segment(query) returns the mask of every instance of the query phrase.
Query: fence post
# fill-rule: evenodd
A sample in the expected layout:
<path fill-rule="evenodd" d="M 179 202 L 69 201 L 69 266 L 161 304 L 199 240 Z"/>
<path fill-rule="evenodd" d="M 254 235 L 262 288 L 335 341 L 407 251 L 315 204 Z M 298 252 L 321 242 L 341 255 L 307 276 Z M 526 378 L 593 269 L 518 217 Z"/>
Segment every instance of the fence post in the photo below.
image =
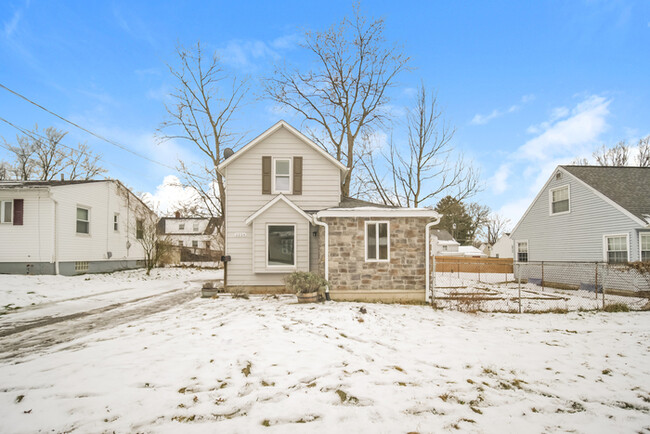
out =
<path fill-rule="evenodd" d="M 544 291 L 544 261 L 541 261 L 541 289 L 543 293 Z"/>
<path fill-rule="evenodd" d="M 595 296 L 596 300 L 598 300 L 598 264 L 596 261 L 595 266 L 595 290 L 594 288 Z"/>
<path fill-rule="evenodd" d="M 458 264 L 456 265 L 458 265 L 457 270 L 459 280 L 460 278 L 460 259 L 457 260 Z"/>
<path fill-rule="evenodd" d="M 431 283 L 431 305 L 435 307 L 435 289 L 437 284 L 436 275 L 436 268 L 435 253 L 431 256 L 430 260 L 432 264 L 432 275 L 430 275 Z"/>
<path fill-rule="evenodd" d="M 481 264 L 482 266 L 481 262 L 479 262 L 478 273 L 478 281 L 480 284 L 481 280 Z"/>
<path fill-rule="evenodd" d="M 518 272 L 518 310 L 520 314 L 522 313 L 521 302 L 521 274 L 519 269 Z"/>

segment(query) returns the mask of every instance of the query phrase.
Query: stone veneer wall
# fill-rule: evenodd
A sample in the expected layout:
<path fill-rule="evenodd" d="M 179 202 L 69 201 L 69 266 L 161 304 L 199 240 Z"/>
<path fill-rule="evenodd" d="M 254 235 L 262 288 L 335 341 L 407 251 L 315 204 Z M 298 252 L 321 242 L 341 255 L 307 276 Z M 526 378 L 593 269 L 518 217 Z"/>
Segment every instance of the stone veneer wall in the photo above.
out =
<path fill-rule="evenodd" d="M 425 228 L 430 219 L 421 217 L 377 218 L 325 217 L 320 219 L 329 225 L 329 279 L 332 290 L 424 290 L 426 285 L 425 274 L 425 257 L 426 253 Z M 390 262 L 365 262 L 365 221 L 390 221 Z M 320 257 L 324 259 L 324 228 L 319 228 Z M 320 261 L 319 272 L 324 274 L 324 261 Z"/>

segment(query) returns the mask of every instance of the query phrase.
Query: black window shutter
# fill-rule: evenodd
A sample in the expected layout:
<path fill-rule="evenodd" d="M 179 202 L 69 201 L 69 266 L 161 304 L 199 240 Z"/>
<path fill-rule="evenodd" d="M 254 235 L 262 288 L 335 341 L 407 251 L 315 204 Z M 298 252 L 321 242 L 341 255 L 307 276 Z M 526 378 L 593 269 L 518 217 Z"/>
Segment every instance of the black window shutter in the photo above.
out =
<path fill-rule="evenodd" d="M 271 171 L 272 167 L 272 160 L 270 156 L 262 156 L 262 194 L 271 194 L 271 179 L 272 175 Z"/>
<path fill-rule="evenodd" d="M 301 195 L 302 193 L 303 164 L 303 157 L 293 157 L 293 195 Z"/>
<path fill-rule="evenodd" d="M 22 199 L 14 199 L 13 202 L 13 225 L 23 225 L 24 204 L 24 200 Z"/>

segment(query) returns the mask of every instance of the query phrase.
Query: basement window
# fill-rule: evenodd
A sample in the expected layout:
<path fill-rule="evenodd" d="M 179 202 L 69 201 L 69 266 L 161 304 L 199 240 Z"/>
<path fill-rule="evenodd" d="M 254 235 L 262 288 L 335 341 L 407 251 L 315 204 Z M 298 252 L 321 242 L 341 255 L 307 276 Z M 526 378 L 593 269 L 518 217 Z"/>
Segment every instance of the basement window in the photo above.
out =
<path fill-rule="evenodd" d="M 87 272 L 89 267 L 87 261 L 79 261 L 75 262 L 75 272 Z"/>

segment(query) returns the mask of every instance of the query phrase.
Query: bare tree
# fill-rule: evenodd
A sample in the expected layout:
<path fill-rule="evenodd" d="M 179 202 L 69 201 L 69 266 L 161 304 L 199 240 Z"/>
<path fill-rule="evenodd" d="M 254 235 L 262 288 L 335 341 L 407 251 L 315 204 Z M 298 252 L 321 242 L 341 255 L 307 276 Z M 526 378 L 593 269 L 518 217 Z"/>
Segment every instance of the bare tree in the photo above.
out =
<path fill-rule="evenodd" d="M 68 164 L 68 156 L 61 151 L 60 143 L 67 133 L 52 127 L 45 128 L 45 136 L 38 135 L 38 127 L 34 128 L 33 133 L 30 137 L 34 151 L 35 169 L 39 180 L 46 181 L 51 180 L 64 171 Z"/>
<path fill-rule="evenodd" d="M 575 158 L 571 163 L 571 165 L 587 166 L 590 165 L 589 160 L 586 158 Z"/>
<path fill-rule="evenodd" d="M 344 196 L 349 196 L 356 162 L 355 147 L 363 136 L 368 134 L 386 118 L 384 107 L 389 101 L 387 90 L 394 85 L 398 74 L 408 68 L 409 58 L 403 54 L 401 47 L 387 45 L 384 36 L 384 19 L 368 19 L 360 13 L 359 6 L 355 6 L 353 17 L 344 19 L 338 26 L 333 26 L 324 31 L 306 31 L 303 46 L 315 60 L 317 67 L 306 72 L 284 65 L 276 67 L 274 75 L 264 80 L 265 93 L 269 99 L 302 115 L 314 140 L 350 169 L 342 181 L 341 190 Z"/>
<path fill-rule="evenodd" d="M 488 223 L 491 210 L 488 206 L 479 204 L 480 203 L 470 203 L 467 207 L 467 212 L 470 217 L 472 222 L 469 229 L 468 238 L 472 243 L 476 240 L 477 233 Z"/>
<path fill-rule="evenodd" d="M 629 148 L 625 141 L 620 141 L 618 144 L 611 148 L 606 148 L 604 145 L 593 153 L 593 156 L 597 163 L 602 166 L 627 166 L 629 159 Z"/>
<path fill-rule="evenodd" d="M 78 145 L 77 149 L 71 149 L 68 154 L 68 178 L 71 180 L 89 180 L 108 172 L 100 165 L 101 155 L 93 153 L 85 143 L 83 143 Z"/>
<path fill-rule="evenodd" d="M 155 213 L 141 206 L 136 207 L 136 239 L 143 249 L 145 257 L 145 262 L 146 274 L 149 275 L 152 268 L 159 264 L 160 259 L 168 252 L 171 247 L 171 242 L 168 237 L 159 233 L 158 228 L 158 218 Z"/>
<path fill-rule="evenodd" d="M 213 216 L 221 216 L 225 211 L 225 189 L 222 175 L 215 169 L 223 160 L 223 152 L 226 147 L 236 147 L 239 143 L 238 137 L 231 129 L 231 122 L 248 91 L 248 82 L 227 73 L 221 66 L 217 55 L 205 56 L 199 42 L 195 47 L 188 49 L 179 46 L 176 51 L 180 61 L 180 67 L 169 66 L 169 70 L 176 81 L 176 86 L 171 95 L 174 103 L 166 107 L 170 119 L 161 124 L 158 130 L 160 140 L 180 139 L 189 142 L 209 158 L 201 173 L 192 173 L 182 161 L 180 170 L 185 176 L 186 183 L 194 187 L 201 196 L 214 188 L 212 181 L 216 179 L 217 194 L 203 199 L 212 206 L 206 207 Z"/>
<path fill-rule="evenodd" d="M 650 167 L 650 135 L 649 135 L 639 140 L 638 144 L 637 165 L 641 167 Z"/>
<path fill-rule="evenodd" d="M 493 246 L 501 236 L 503 236 L 506 232 L 510 223 L 510 220 L 498 214 L 491 214 L 483 226 L 483 230 L 485 237 L 487 245 Z"/>
<path fill-rule="evenodd" d="M 374 158 L 375 150 L 369 149 L 363 155 L 360 161 L 371 188 L 384 203 L 396 206 L 419 207 L 422 203 L 453 192 L 454 199 L 463 200 L 477 193 L 481 188 L 478 170 L 460 156 L 454 156 L 452 140 L 455 130 L 444 121 L 442 111 L 438 105 L 436 95 L 430 96 L 422 84 L 418 92 L 414 108 L 409 111 L 407 116 L 408 148 L 404 149 L 395 146 L 391 138 L 388 153 L 382 153 L 379 162 Z"/>
<path fill-rule="evenodd" d="M 0 181 L 9 180 L 11 176 L 11 165 L 5 161 L 0 161 Z"/>
<path fill-rule="evenodd" d="M 12 145 L 8 143 L 3 139 L 5 141 L 5 145 L 14 155 L 14 163 L 11 170 L 16 180 L 27 180 L 31 179 L 35 171 L 34 152 L 35 154 L 34 146 L 27 136 L 16 136 L 16 145 Z"/>

